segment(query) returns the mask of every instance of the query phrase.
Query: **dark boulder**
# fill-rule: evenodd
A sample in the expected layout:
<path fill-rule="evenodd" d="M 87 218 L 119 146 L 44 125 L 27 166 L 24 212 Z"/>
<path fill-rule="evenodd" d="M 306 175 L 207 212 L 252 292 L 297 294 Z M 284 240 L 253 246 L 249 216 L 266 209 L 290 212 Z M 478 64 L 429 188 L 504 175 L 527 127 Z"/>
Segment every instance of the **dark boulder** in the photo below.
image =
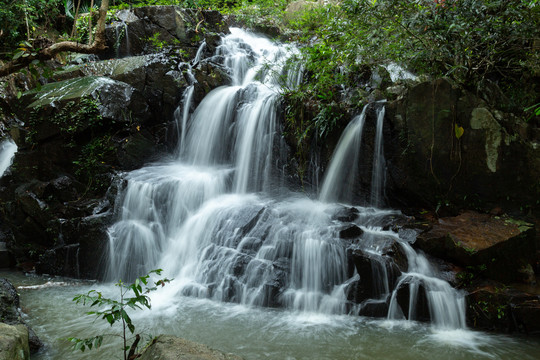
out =
<path fill-rule="evenodd" d="M 408 276 L 400 282 L 396 290 L 396 296 L 395 300 L 401 309 L 406 319 L 418 321 L 429 322 L 431 318 L 425 286 L 420 279 L 414 277 Z M 412 296 L 413 301 L 411 303 L 411 294 Z M 413 295 L 410 291 L 414 291 Z"/>
<path fill-rule="evenodd" d="M 388 292 L 392 290 L 397 279 L 401 274 L 399 268 L 390 257 L 376 254 L 361 250 L 349 251 L 349 261 L 354 267 L 359 276 L 359 280 L 352 282 L 348 289 L 348 299 L 355 303 L 360 303 L 368 299 L 380 299 L 385 296 Z"/>
<path fill-rule="evenodd" d="M 507 217 L 502 217 L 468 211 L 458 216 L 439 219 L 432 228 L 418 235 L 415 246 L 432 255 L 455 263 L 462 266 L 483 267 L 483 276 L 504 282 L 527 281 L 523 274 L 523 268 L 532 266 L 537 260 L 536 252 L 538 247 L 535 229 L 533 225 Z"/>

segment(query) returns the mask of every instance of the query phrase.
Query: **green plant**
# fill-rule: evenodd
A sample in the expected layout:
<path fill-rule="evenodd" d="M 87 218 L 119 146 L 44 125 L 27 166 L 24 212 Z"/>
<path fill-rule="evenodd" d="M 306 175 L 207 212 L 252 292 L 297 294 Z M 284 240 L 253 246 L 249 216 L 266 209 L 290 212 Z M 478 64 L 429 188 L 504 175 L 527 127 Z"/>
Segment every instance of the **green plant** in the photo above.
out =
<path fill-rule="evenodd" d="M 155 32 L 149 39 L 148 37 L 148 42 L 150 42 L 152 46 L 153 50 L 158 51 L 162 51 L 165 47 L 167 44 L 166 42 L 159 39 L 160 35 L 161 36 L 160 32 Z"/>
<path fill-rule="evenodd" d="M 13 44 L 17 44 L 21 41 L 25 39 L 29 42 L 42 29 L 53 25 L 62 7 L 63 0 L 20 0 L 16 1 L 4 0 L 0 0 L 0 22 L 2 25 L 2 31 L 0 31 L 0 49 L 8 50 Z"/>
<path fill-rule="evenodd" d="M 104 136 L 94 138 L 88 143 L 82 147 L 80 155 L 73 163 L 76 167 L 75 170 L 75 174 L 79 177 L 81 181 L 86 181 L 88 190 L 100 191 L 105 189 L 110 184 L 101 182 L 98 175 L 103 173 L 106 168 L 107 158 L 114 154 L 115 148 L 112 139 L 110 135 L 102 135 Z"/>
<path fill-rule="evenodd" d="M 172 280 L 165 278 L 153 282 L 152 286 L 149 285 L 150 276 L 153 272 L 160 277 L 162 270 L 158 269 L 151 271 L 146 275 L 137 278 L 134 283 L 127 285 L 120 280 L 115 284 L 120 290 L 120 299 L 116 300 L 104 297 L 102 293 L 95 290 L 91 290 L 86 294 L 79 294 L 72 299 L 78 304 L 87 305 L 100 309 L 86 313 L 105 320 L 112 326 L 116 323 L 121 322 L 121 333 L 112 335 L 121 337 L 123 342 L 123 358 L 126 360 L 134 355 L 140 339 L 140 335 L 136 334 L 131 345 L 128 347 L 128 341 L 132 341 L 127 332 L 134 334 L 136 328 L 132 320 L 127 311 L 128 309 L 135 310 L 147 308 L 151 308 L 150 298 L 147 294 L 156 290 L 158 286 L 163 286 Z M 84 339 L 72 337 L 68 339 L 72 344 L 74 349 L 84 351 L 87 349 L 98 348 L 101 346 L 105 335 L 98 335 L 93 337 Z M 134 296 L 128 297 L 130 293 Z"/>

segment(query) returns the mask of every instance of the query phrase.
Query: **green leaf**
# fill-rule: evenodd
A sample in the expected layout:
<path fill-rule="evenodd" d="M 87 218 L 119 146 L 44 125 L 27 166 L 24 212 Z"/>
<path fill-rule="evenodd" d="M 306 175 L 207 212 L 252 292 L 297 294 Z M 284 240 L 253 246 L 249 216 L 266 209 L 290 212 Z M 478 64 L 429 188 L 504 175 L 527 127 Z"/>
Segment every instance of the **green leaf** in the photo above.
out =
<path fill-rule="evenodd" d="M 457 139 L 459 139 L 463 136 L 464 132 L 464 128 L 455 124 L 455 129 L 454 127 L 455 132 L 455 135 Z"/>

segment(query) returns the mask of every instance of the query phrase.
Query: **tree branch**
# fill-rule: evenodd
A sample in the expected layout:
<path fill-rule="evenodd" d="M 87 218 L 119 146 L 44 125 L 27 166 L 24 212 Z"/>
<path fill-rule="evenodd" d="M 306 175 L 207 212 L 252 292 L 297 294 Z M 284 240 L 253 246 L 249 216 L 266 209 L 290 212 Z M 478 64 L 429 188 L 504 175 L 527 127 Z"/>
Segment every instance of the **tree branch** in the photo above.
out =
<path fill-rule="evenodd" d="M 29 65 L 32 61 L 37 59 L 42 61 L 54 58 L 59 52 L 74 52 L 88 54 L 95 54 L 103 51 L 107 49 L 105 34 L 105 25 L 107 12 L 109 5 L 109 0 L 102 0 L 101 6 L 99 10 L 99 18 L 96 27 L 97 27 L 94 42 L 89 45 L 71 41 L 65 41 L 54 44 L 41 50 L 35 55 L 30 55 L 25 57 L 21 57 L 15 60 L 10 61 L 0 68 L 0 77 L 6 76 L 19 70 Z"/>

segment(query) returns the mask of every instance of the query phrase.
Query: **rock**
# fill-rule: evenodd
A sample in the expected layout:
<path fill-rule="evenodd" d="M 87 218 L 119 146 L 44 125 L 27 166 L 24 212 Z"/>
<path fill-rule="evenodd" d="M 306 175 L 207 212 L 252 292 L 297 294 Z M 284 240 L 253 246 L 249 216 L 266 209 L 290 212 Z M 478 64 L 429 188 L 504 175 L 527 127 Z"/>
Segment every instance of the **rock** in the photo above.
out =
<path fill-rule="evenodd" d="M 15 324 L 20 322 L 20 315 L 18 310 L 19 304 L 19 297 L 15 288 L 8 280 L 4 278 L 0 278 L 0 321 L 10 324 Z"/>
<path fill-rule="evenodd" d="M 106 35 L 109 51 L 101 56 L 110 58 L 144 54 L 161 51 L 165 48 L 181 49 L 187 51 L 189 58 L 193 58 L 202 38 L 201 34 L 216 33 L 228 33 L 229 31 L 220 12 L 211 10 L 185 9 L 178 6 L 147 6 L 117 12 L 118 21 L 113 22 L 106 30 Z"/>
<path fill-rule="evenodd" d="M 37 352 L 43 345 L 35 333 L 23 320 L 19 311 L 19 296 L 14 286 L 5 278 L 0 278 L 0 326 L 5 325 L 11 325 L 24 328 L 24 337 L 23 341 L 26 347 L 33 353 Z M 2 359 L 3 351 L 6 339 L 13 339 L 12 335 L 6 338 L 3 338 L 4 333 L 2 328 L 0 330 L 0 359 Z M 6 329 L 6 334 L 13 333 L 14 329 Z"/>
<path fill-rule="evenodd" d="M 348 290 L 348 299 L 355 303 L 360 303 L 368 299 L 380 299 L 387 291 L 392 289 L 397 279 L 402 273 L 390 257 L 377 255 L 372 253 L 360 250 L 355 250 L 349 253 L 349 262 L 353 264 L 360 278 L 351 285 Z M 388 289 L 385 288 L 385 283 L 388 284 Z"/>
<path fill-rule="evenodd" d="M 194 90 L 194 96 L 193 100 L 196 105 L 212 90 L 220 86 L 227 85 L 230 83 L 230 78 L 225 69 L 221 65 L 211 62 L 211 58 L 206 60 L 202 61 L 193 69 L 195 78 L 197 81 Z"/>
<path fill-rule="evenodd" d="M 362 303 L 358 315 L 361 316 L 378 317 L 380 318 L 388 316 L 388 304 L 387 300 L 374 300 L 370 299 Z"/>
<path fill-rule="evenodd" d="M 532 225 L 505 217 L 500 217 L 468 211 L 456 217 L 442 218 L 429 230 L 418 235 L 415 246 L 432 255 L 458 264 L 462 266 L 478 266 L 483 268 L 483 275 L 493 279 L 505 282 L 524 281 L 522 267 L 532 265 L 536 260 L 536 247 L 535 230 Z"/>
<path fill-rule="evenodd" d="M 493 331 L 494 330 L 508 332 L 517 332 L 529 334 L 536 334 L 540 333 L 540 296 L 526 293 L 507 287 L 502 284 L 492 283 L 488 283 L 471 290 L 467 298 L 467 317 L 468 325 L 476 329 Z"/>
<path fill-rule="evenodd" d="M 355 239 L 359 238 L 363 235 L 364 231 L 356 225 L 352 224 L 348 224 L 350 225 L 346 225 L 340 230 L 339 231 L 339 237 L 342 239 Z"/>
<path fill-rule="evenodd" d="M 28 342 L 28 331 L 24 325 L 11 325 L 0 323 L 0 360 L 25 360 L 30 359 L 30 352 Z"/>
<path fill-rule="evenodd" d="M 240 356 L 224 353 L 210 348 L 204 345 L 180 338 L 166 335 L 160 335 L 152 341 L 152 342 L 144 351 L 139 359 L 142 360 L 175 360 L 179 359 L 192 360 L 241 360 Z"/>
<path fill-rule="evenodd" d="M 385 152 L 388 167 L 387 196 L 397 208 L 404 203 L 421 207 L 441 208 L 445 204 L 452 204 L 458 207 L 472 207 L 486 211 L 498 207 L 507 211 L 524 212 L 529 209 L 534 211 L 540 208 L 535 199 L 540 198 L 540 188 L 536 186 L 540 173 L 540 148 L 535 140 L 530 139 L 532 125 L 509 113 L 505 113 L 487 104 L 483 99 L 454 84 L 449 80 L 443 78 L 412 85 L 396 100 L 387 104 L 386 118 L 392 130 L 384 138 Z M 484 98 L 492 98 L 488 93 Z"/>
<path fill-rule="evenodd" d="M 6 246 L 6 242 L 0 241 L 0 269 L 3 268 L 9 268 L 14 266 L 15 264 L 15 260 L 13 256 Z"/>
<path fill-rule="evenodd" d="M 342 207 L 337 211 L 332 214 L 332 220 L 337 220 L 343 222 L 352 222 L 355 220 L 359 217 L 359 211 L 357 208 L 353 207 Z"/>
<path fill-rule="evenodd" d="M 399 286 L 396 290 L 396 300 L 402 311 L 406 319 L 418 321 L 429 322 L 431 318 L 427 296 L 425 287 L 420 279 L 412 277 L 410 277 L 401 282 Z M 411 287 L 416 288 L 416 295 L 414 298 L 415 303 L 411 305 Z"/>

